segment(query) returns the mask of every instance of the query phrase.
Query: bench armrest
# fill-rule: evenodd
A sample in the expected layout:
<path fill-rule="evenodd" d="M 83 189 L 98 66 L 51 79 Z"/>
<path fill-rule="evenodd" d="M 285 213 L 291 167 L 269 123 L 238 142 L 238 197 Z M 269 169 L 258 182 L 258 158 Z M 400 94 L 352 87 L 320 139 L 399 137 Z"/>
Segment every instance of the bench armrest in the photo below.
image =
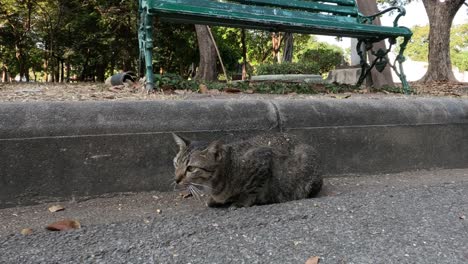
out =
<path fill-rule="evenodd" d="M 393 23 L 394 28 L 395 27 L 398 27 L 398 20 L 407 13 L 404 7 L 400 6 L 394 6 L 396 7 L 391 7 L 379 12 L 375 14 L 370 16 L 366 16 L 360 15 L 359 17 L 359 21 L 362 23 L 368 24 L 372 24 L 373 20 L 374 20 L 378 17 L 388 12 L 395 10 L 397 10 L 399 14 L 398 14 Z"/>

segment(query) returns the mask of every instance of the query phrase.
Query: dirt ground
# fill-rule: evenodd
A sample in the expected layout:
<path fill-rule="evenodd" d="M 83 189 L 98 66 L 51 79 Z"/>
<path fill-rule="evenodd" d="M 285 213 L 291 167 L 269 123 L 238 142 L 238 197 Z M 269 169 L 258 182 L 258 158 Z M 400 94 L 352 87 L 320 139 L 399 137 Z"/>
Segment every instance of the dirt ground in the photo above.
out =
<path fill-rule="evenodd" d="M 365 89 L 342 93 L 330 93 L 323 89 L 323 85 L 317 85 L 316 94 L 299 94 L 293 93 L 285 94 L 258 94 L 251 90 L 244 92 L 234 89 L 227 89 L 223 91 L 206 89 L 206 87 L 197 92 L 175 89 L 162 91 L 158 91 L 148 94 L 143 90 L 141 85 L 128 86 L 110 86 L 103 83 L 75 83 L 71 84 L 41 83 L 0 83 L 0 102 L 54 101 L 68 101 L 117 100 L 158 100 L 162 99 L 171 100 L 214 98 L 235 98 L 240 99 L 273 98 L 277 97 L 295 99 L 301 99 L 311 97 L 327 97 L 340 99 L 354 97 L 370 97 L 405 96 L 397 93 L 392 93 L 384 90 L 376 92 L 371 90 Z M 443 96 L 463 98 L 468 98 L 468 83 L 433 83 L 429 84 L 411 83 L 411 86 L 414 92 L 413 96 Z"/>

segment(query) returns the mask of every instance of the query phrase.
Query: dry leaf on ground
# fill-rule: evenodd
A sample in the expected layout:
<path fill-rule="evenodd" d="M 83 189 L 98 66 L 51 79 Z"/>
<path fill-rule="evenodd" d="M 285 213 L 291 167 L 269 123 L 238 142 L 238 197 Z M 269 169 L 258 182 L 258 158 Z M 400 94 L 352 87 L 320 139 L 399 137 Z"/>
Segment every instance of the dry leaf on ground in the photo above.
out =
<path fill-rule="evenodd" d="M 317 256 L 312 256 L 314 257 L 311 257 L 308 259 L 307 260 L 305 263 L 306 264 L 318 264 L 320 260 L 321 259 Z"/>
<path fill-rule="evenodd" d="M 199 87 L 200 93 L 205 94 L 209 93 L 209 90 L 206 85 L 202 84 L 200 84 Z"/>
<path fill-rule="evenodd" d="M 33 233 L 33 230 L 30 228 L 24 228 L 26 229 L 22 229 L 21 232 L 22 235 L 29 235 Z"/>
<path fill-rule="evenodd" d="M 73 229 L 77 229 L 81 228 L 81 223 L 75 220 L 74 220 L 66 219 L 68 220 L 64 220 L 56 222 L 55 222 L 47 226 L 46 229 L 52 231 L 64 231 Z"/>
<path fill-rule="evenodd" d="M 65 210 L 65 208 L 63 206 L 59 205 L 54 205 L 50 207 L 47 209 L 51 212 L 56 212 Z"/>
<path fill-rule="evenodd" d="M 184 192 L 181 192 L 180 195 L 182 198 L 188 198 L 192 196 L 192 193 L 188 192 L 188 191 Z"/>
<path fill-rule="evenodd" d="M 240 89 L 234 88 L 226 88 L 223 90 L 227 93 L 240 93 L 241 91 Z"/>

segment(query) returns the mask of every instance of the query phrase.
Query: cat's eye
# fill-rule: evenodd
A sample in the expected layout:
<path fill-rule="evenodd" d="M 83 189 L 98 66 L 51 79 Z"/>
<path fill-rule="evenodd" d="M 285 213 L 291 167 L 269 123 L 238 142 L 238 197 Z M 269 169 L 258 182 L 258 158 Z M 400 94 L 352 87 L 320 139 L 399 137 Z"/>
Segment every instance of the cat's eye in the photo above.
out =
<path fill-rule="evenodd" d="M 187 169 L 188 172 L 194 172 L 196 169 L 196 167 L 190 166 L 188 166 Z"/>

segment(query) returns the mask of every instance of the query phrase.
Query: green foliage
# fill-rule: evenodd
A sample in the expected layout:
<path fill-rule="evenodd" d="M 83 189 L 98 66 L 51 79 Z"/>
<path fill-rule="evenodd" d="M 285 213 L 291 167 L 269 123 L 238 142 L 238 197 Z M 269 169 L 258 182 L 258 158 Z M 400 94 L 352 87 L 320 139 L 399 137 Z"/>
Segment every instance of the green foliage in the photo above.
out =
<path fill-rule="evenodd" d="M 193 25 L 184 25 L 168 23 L 159 23 L 154 27 L 156 28 L 155 35 L 155 44 L 154 61 L 155 71 L 159 71 L 161 69 L 165 72 L 177 73 L 182 76 L 187 77 L 189 73 L 189 68 L 192 63 L 197 64 L 199 59 L 197 41 L 195 30 Z"/>
<path fill-rule="evenodd" d="M 320 70 L 319 65 L 313 62 L 307 63 L 285 63 L 277 64 L 279 63 L 269 64 L 261 64 L 256 67 L 256 71 L 257 75 L 280 74 L 318 74 Z"/>
<path fill-rule="evenodd" d="M 38 81 L 45 81 L 50 78 L 54 81 L 63 80 L 60 75 L 66 73 L 65 79 L 69 77 L 81 80 L 93 80 L 102 81 L 107 77 L 121 70 L 137 70 L 139 53 L 137 36 L 138 22 L 138 1 L 102 0 L 81 1 L 77 0 L 62 1 L 52 0 L 1 0 L 0 9 L 0 65 L 6 65 L 13 76 L 21 72 L 38 78 Z M 175 73 L 187 79 L 192 64 L 196 66 L 199 60 L 198 43 L 193 25 L 180 25 L 160 22 L 156 18 L 154 30 L 154 72 Z M 240 74 L 242 59 L 241 29 L 221 27 L 211 27 L 228 73 Z M 247 70 L 251 74 L 254 65 L 276 62 L 273 57 L 271 32 L 255 30 L 246 30 Z M 315 37 L 308 35 L 294 34 L 294 46 L 293 61 L 297 62 L 301 54 L 314 45 Z M 311 72 L 304 69 L 296 67 L 296 72 Z"/>
<path fill-rule="evenodd" d="M 315 94 L 318 92 L 314 89 L 314 85 L 303 83 L 290 83 L 274 82 L 269 83 L 257 83 L 252 85 L 253 90 L 257 93 L 268 94 L 287 94 L 291 93 L 304 94 Z"/>
<path fill-rule="evenodd" d="M 239 66 L 242 62 L 241 34 L 241 29 L 235 28 L 217 27 L 213 27 L 212 29 L 214 37 L 218 46 L 224 65 L 226 68 L 227 72 L 235 72 L 239 71 Z"/>
<path fill-rule="evenodd" d="M 455 65 L 461 72 L 465 71 L 468 71 L 468 51 L 461 51 L 463 52 L 458 52 L 452 55 L 451 54 L 452 64 Z"/>
<path fill-rule="evenodd" d="M 177 89 L 194 90 L 194 91 L 199 88 L 198 87 L 199 83 L 196 81 L 188 80 L 177 74 L 175 74 L 167 73 L 162 75 L 160 74 L 154 74 L 156 86 L 161 87 L 167 87 L 173 89 Z"/>
<path fill-rule="evenodd" d="M 462 71 L 468 71 L 468 24 L 454 25 L 451 30 L 450 41 L 450 52 L 452 64 L 457 67 Z M 416 26 L 412 28 L 413 36 L 405 52 L 406 55 L 413 60 L 418 61 L 427 61 L 428 59 L 429 47 L 428 49 L 429 41 L 429 25 L 424 26 Z"/>
<path fill-rule="evenodd" d="M 310 48 L 299 54 L 299 60 L 302 62 L 313 62 L 318 65 L 319 69 L 319 73 L 323 74 L 324 73 L 328 72 L 336 67 L 342 63 L 343 59 L 344 52 L 340 47 L 326 43 L 322 42 L 314 42 L 310 47 Z"/>
<path fill-rule="evenodd" d="M 427 61 L 428 57 L 429 30 L 429 26 L 428 25 L 424 26 L 414 26 L 412 29 L 413 35 L 410 42 L 407 47 L 405 51 L 406 55 L 413 60 L 418 61 Z"/>
<path fill-rule="evenodd" d="M 155 74 L 155 80 L 158 86 L 164 90 L 169 89 L 178 89 L 187 90 L 195 92 L 200 92 L 200 84 L 204 84 L 209 90 L 218 90 L 222 91 L 228 88 L 235 88 L 241 91 L 254 91 L 255 93 L 266 94 L 289 94 L 293 93 L 300 94 L 307 94 L 328 93 L 337 94 L 350 92 L 354 92 L 361 89 L 354 85 L 336 84 L 335 83 L 331 84 L 327 83 L 323 84 L 309 83 L 268 82 L 234 82 L 230 83 L 218 82 L 204 82 L 197 80 L 188 80 L 177 74 L 166 73 L 162 75 L 158 74 Z M 403 93 L 402 87 L 395 87 L 385 86 L 381 88 L 373 88 L 373 92 L 398 93 Z"/>
<path fill-rule="evenodd" d="M 456 26 L 452 27 L 451 34 L 451 41 L 450 43 L 452 64 L 457 67 L 458 67 L 460 71 L 468 71 L 468 24 L 461 24 Z"/>
<path fill-rule="evenodd" d="M 340 47 L 322 42 L 317 42 L 315 38 L 307 35 L 298 35 L 298 37 L 295 36 L 295 44 L 299 42 L 299 45 L 295 45 L 295 58 L 296 63 L 266 64 L 261 64 L 256 67 L 257 73 L 258 74 L 321 74 L 326 73 L 342 63 L 344 51 Z"/>

